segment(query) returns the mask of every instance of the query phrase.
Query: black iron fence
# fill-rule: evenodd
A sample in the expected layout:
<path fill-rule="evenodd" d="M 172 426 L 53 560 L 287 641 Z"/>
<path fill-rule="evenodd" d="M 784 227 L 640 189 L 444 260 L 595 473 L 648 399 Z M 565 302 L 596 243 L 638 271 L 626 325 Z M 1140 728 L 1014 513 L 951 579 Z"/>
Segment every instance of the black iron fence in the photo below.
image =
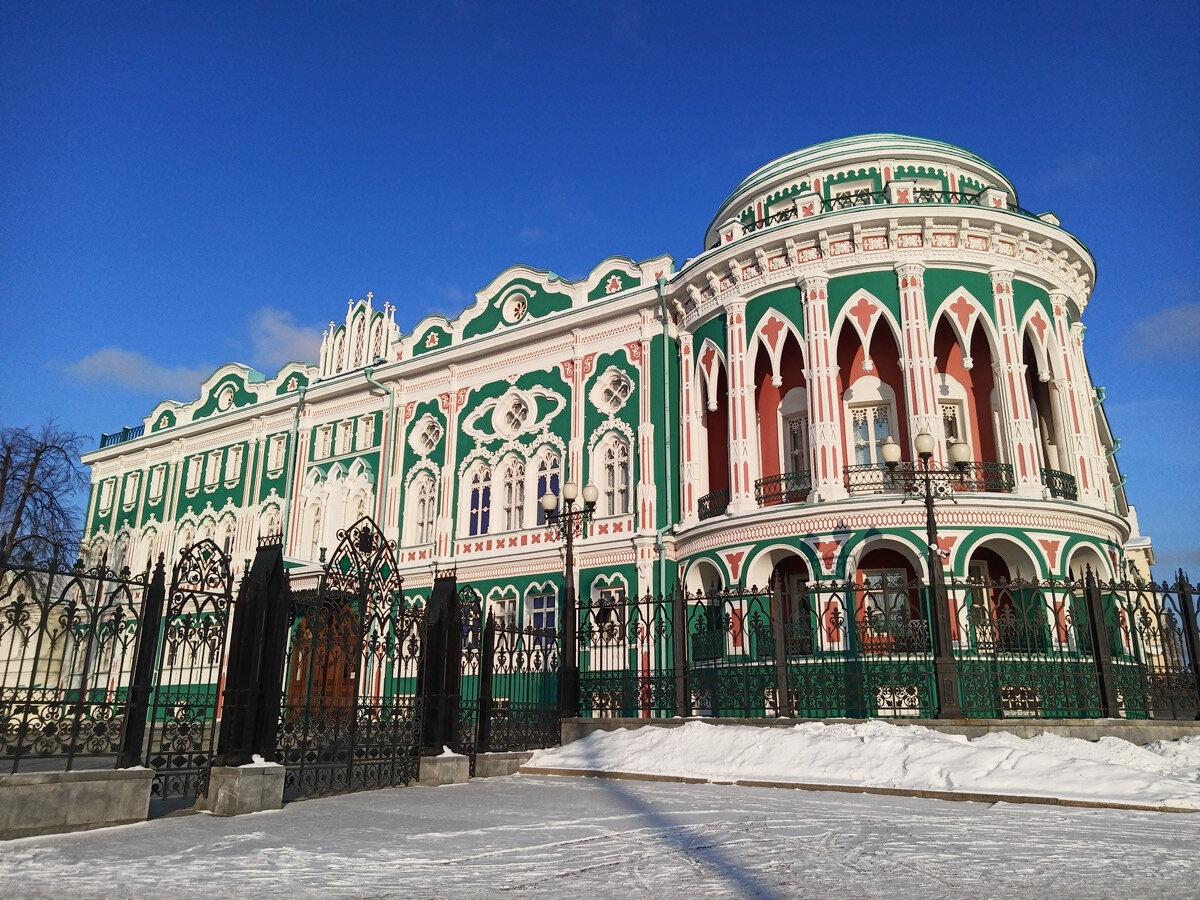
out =
<path fill-rule="evenodd" d="M 881 574 L 860 583 L 818 583 L 691 595 L 654 596 L 616 602 L 612 598 L 580 603 L 580 708 L 584 716 L 867 717 L 934 717 L 940 710 L 930 615 L 936 593 L 925 583 Z M 1066 718 L 1122 716 L 1127 718 L 1192 719 L 1200 713 L 1197 685 L 1197 620 L 1190 587 L 1125 583 L 1101 583 L 1085 581 L 948 581 L 945 589 L 959 704 L 969 718 L 1031 717 Z"/>

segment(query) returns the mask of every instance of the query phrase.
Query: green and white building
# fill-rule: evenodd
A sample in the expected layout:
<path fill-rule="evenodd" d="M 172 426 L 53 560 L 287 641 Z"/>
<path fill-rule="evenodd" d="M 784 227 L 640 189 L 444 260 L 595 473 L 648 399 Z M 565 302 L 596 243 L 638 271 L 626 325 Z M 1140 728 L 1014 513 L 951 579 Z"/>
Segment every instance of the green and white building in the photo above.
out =
<path fill-rule="evenodd" d="M 1101 401 L 1084 360 L 1084 317 L 1096 269 L 1088 249 L 1049 213 L 1034 215 L 1019 207 L 1016 189 L 998 170 L 968 151 L 935 141 L 881 133 L 833 141 L 789 154 L 754 171 L 719 205 L 696 256 L 678 267 L 670 257 L 604 259 L 580 282 L 520 266 L 501 272 L 454 320 L 430 315 L 403 334 L 391 306 L 366 295 L 324 334 L 319 360 L 290 363 L 271 376 L 232 362 L 212 374 L 191 402 L 163 401 L 137 427 L 106 436 L 86 460 L 93 472 L 86 531 L 88 552 L 117 568 L 210 536 L 241 566 L 261 535 L 283 531 L 286 557 L 300 575 L 336 546 L 338 530 L 369 514 L 395 542 L 407 591 L 426 594 L 436 572 L 453 569 L 505 617 L 537 625 L 560 603 L 564 550 L 547 533 L 538 497 L 570 480 L 600 488 L 595 521 L 576 546 L 578 592 L 595 600 L 661 591 L 869 578 L 926 577 L 925 513 L 922 503 L 904 500 L 882 468 L 881 448 L 890 437 L 912 461 L 916 434 L 934 435 L 933 468 L 949 469 L 949 445 L 965 441 L 970 461 L 950 503 L 938 505 L 939 540 L 949 573 L 1004 578 L 1079 575 L 1086 565 L 1106 577 L 1125 575 L 1132 559 L 1145 576 L 1150 550 L 1127 503 Z"/>

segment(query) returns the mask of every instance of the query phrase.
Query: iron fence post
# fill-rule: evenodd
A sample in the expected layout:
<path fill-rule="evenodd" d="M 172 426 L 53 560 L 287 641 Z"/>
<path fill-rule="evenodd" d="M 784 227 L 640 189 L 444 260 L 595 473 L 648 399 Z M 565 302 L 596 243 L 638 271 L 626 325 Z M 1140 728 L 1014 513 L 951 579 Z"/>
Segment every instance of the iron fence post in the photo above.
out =
<path fill-rule="evenodd" d="M 1176 584 L 1183 624 L 1184 637 L 1191 673 L 1193 690 L 1197 697 L 1198 710 L 1195 718 L 1200 719 L 1200 636 L 1191 588 L 1182 569 L 1177 572 Z"/>
<path fill-rule="evenodd" d="M 478 721 L 476 737 L 476 752 L 488 752 L 491 748 L 491 721 L 493 709 L 493 672 L 494 668 L 496 623 L 493 613 L 489 611 L 483 628 L 480 651 L 480 663 L 478 693 Z"/>
<path fill-rule="evenodd" d="M 783 600 L 782 591 L 768 585 L 769 597 L 768 608 L 771 620 L 774 655 L 776 702 L 776 715 L 782 717 L 791 718 L 794 714 L 787 680 L 787 653 L 783 617 Z"/>
<path fill-rule="evenodd" d="M 116 765 L 117 769 L 143 766 L 143 746 L 146 730 L 150 696 L 153 688 L 152 681 L 159 643 L 159 636 L 166 596 L 165 569 L 164 555 L 160 553 L 150 583 L 144 596 L 139 624 L 121 744 Z"/>
<path fill-rule="evenodd" d="M 1085 569 L 1084 591 L 1088 622 L 1090 627 L 1093 656 L 1097 672 L 1100 697 L 1100 708 L 1103 718 L 1115 718 L 1119 716 L 1119 710 L 1109 642 L 1108 623 L 1098 585 L 1090 566 Z"/>
<path fill-rule="evenodd" d="M 674 715 L 679 716 L 690 715 L 687 657 L 687 593 L 677 588 L 672 598 L 672 629 L 674 688 Z"/>

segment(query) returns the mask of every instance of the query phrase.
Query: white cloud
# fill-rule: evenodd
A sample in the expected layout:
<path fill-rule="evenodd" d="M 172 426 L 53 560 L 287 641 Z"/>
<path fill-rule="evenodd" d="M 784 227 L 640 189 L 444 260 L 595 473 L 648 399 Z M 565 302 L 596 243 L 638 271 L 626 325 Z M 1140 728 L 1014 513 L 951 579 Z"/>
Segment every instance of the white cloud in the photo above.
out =
<path fill-rule="evenodd" d="M 320 352 L 321 326 L 302 326 L 297 324 L 291 312 L 271 307 L 263 307 L 250 317 L 248 335 L 251 342 L 253 365 L 271 375 L 283 364 L 293 360 L 313 363 L 317 361 Z"/>
<path fill-rule="evenodd" d="M 83 381 L 114 384 L 141 393 L 154 395 L 159 398 L 166 396 L 188 399 L 196 397 L 201 381 L 213 372 L 212 368 L 163 367 L 138 352 L 108 346 L 96 351 L 65 367 L 69 374 Z"/>
<path fill-rule="evenodd" d="M 1136 322 L 1132 330 L 1132 349 L 1140 355 L 1167 358 L 1189 358 L 1200 357 L 1200 301 L 1192 301 L 1169 307 Z"/>

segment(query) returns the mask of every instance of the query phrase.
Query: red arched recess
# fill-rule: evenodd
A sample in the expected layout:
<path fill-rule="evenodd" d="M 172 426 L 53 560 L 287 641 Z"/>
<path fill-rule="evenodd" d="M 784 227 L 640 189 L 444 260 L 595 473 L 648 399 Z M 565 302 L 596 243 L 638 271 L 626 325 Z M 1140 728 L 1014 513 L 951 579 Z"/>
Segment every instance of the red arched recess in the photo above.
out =
<path fill-rule="evenodd" d="M 783 398 L 794 388 L 807 386 L 803 372 L 804 364 L 801 348 L 793 335 L 788 332 L 783 345 L 780 366 L 781 385 L 777 387 L 773 384 L 773 375 L 770 358 L 765 347 L 760 344 L 756 357 L 754 383 L 759 435 L 761 477 L 765 478 L 784 474 L 780 452 L 782 437 L 780 433 L 780 406 Z"/>
<path fill-rule="evenodd" d="M 968 441 L 974 461 L 992 463 L 997 461 L 996 441 L 991 412 L 991 395 L 995 385 L 991 351 L 990 346 L 981 328 L 974 329 L 971 341 L 972 369 L 965 368 L 962 347 L 948 322 L 943 318 L 936 328 L 934 346 L 937 373 L 948 375 L 966 389 Z"/>
<path fill-rule="evenodd" d="M 713 388 L 715 394 L 716 408 L 711 410 L 707 401 L 703 407 L 707 441 L 708 459 L 708 489 L 710 493 L 729 489 L 728 432 L 728 383 L 723 366 L 718 366 Z"/>
<path fill-rule="evenodd" d="M 838 342 L 837 358 L 838 368 L 838 390 L 843 406 L 841 413 L 845 415 L 845 391 L 858 379 L 873 375 L 893 390 L 895 401 L 894 420 L 892 424 L 892 438 L 904 448 L 909 447 L 904 381 L 899 363 L 899 349 L 891 331 L 881 319 L 871 333 L 869 357 L 873 364 L 869 371 L 864 371 L 863 362 L 867 355 L 857 332 L 847 323 L 843 326 Z M 848 465 L 852 465 L 855 455 L 853 446 L 843 445 L 843 453 Z M 847 430 L 843 439 L 848 445 L 853 439 Z"/>

